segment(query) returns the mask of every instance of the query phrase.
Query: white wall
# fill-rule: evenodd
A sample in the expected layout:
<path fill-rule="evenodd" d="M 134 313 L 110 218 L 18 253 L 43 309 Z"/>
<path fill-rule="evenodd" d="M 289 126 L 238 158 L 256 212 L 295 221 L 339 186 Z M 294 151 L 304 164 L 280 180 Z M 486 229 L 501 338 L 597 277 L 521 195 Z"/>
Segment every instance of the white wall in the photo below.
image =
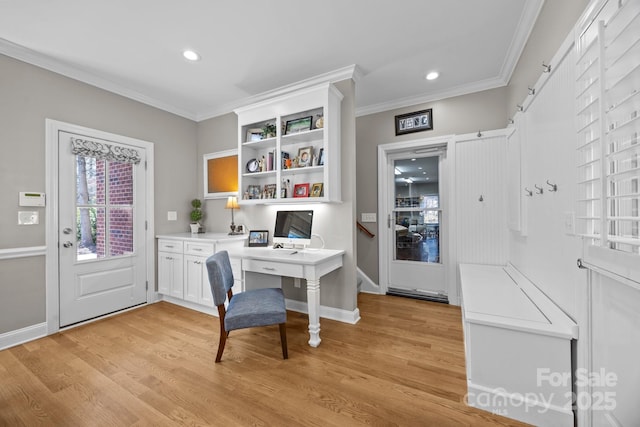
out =
<path fill-rule="evenodd" d="M 585 282 L 585 276 L 576 266 L 576 259 L 580 257 L 580 239 L 565 231 L 565 220 L 567 215 L 575 210 L 574 202 L 576 194 L 575 150 L 576 142 L 574 121 L 575 113 L 574 73 L 575 55 L 570 45 L 569 52 L 562 62 L 554 64 L 552 73 L 542 88 L 538 87 L 537 92 L 524 114 L 517 118 L 518 122 L 524 121 L 524 127 L 520 130 L 522 179 L 520 193 L 523 203 L 522 227 L 528 232 L 524 238 L 520 233 L 511 231 L 509 241 L 509 261 L 534 283 L 568 314 L 575 319 L 577 314 L 576 295 Z M 558 192 L 551 192 L 546 180 L 558 185 Z M 524 197 L 524 186 L 534 191 L 533 197 Z M 543 188 L 543 194 L 536 194 L 535 185 Z"/>

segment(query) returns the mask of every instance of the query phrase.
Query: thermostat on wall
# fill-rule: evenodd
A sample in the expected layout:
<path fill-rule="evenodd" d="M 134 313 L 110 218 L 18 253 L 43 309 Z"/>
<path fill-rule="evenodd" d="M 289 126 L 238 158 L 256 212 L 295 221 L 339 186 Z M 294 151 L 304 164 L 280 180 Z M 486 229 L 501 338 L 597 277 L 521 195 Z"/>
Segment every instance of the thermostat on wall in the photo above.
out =
<path fill-rule="evenodd" d="M 41 207 L 45 206 L 45 193 L 33 192 L 19 192 L 19 206 Z"/>

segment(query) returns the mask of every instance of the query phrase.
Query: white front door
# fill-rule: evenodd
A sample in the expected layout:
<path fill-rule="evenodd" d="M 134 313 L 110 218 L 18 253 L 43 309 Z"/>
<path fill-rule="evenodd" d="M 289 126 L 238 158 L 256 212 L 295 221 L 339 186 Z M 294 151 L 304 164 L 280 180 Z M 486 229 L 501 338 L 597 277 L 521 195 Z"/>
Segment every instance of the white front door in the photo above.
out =
<path fill-rule="evenodd" d="M 69 325 L 147 302 L 147 283 L 145 224 L 145 195 L 147 175 L 145 169 L 146 149 L 138 147 L 133 147 L 117 140 L 106 140 L 91 136 L 59 131 L 57 135 L 58 141 L 58 185 L 59 299 L 60 327 Z"/>
<path fill-rule="evenodd" d="M 386 241 L 389 246 L 387 252 L 387 293 L 418 296 L 447 302 L 447 292 L 445 256 L 446 214 L 443 203 L 446 196 L 442 190 L 445 186 L 443 181 L 444 177 L 445 157 L 443 149 L 416 155 L 415 149 L 389 155 L 387 169 L 388 191 L 386 197 L 387 236 Z"/>

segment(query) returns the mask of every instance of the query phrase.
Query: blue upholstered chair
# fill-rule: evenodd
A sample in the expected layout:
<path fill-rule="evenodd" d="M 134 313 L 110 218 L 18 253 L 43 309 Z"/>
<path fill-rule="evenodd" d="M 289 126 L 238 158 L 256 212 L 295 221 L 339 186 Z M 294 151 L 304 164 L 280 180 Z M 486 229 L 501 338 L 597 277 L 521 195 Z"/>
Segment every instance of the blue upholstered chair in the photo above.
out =
<path fill-rule="evenodd" d="M 232 288 L 234 281 L 232 270 L 227 251 L 221 251 L 208 258 L 206 262 L 211 289 L 214 302 L 218 309 L 220 324 L 220 337 L 217 355 L 215 362 L 220 362 L 228 334 L 232 330 L 278 324 L 279 326 L 283 357 L 284 359 L 288 358 L 286 335 L 286 311 L 284 297 L 282 290 L 278 288 L 272 288 L 251 290 L 233 295 Z M 229 302 L 228 306 L 225 310 L 225 303 L 228 296 Z"/>

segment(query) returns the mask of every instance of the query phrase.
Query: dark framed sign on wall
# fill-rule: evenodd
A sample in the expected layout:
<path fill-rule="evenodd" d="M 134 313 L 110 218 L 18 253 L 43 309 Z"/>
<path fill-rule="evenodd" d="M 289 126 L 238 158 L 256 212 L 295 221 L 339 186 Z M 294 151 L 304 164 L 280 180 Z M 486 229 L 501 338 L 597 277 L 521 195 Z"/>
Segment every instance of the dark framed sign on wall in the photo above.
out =
<path fill-rule="evenodd" d="M 395 116 L 395 130 L 396 136 L 417 132 L 429 130 L 433 130 L 433 122 L 432 109 L 423 110 Z"/>

